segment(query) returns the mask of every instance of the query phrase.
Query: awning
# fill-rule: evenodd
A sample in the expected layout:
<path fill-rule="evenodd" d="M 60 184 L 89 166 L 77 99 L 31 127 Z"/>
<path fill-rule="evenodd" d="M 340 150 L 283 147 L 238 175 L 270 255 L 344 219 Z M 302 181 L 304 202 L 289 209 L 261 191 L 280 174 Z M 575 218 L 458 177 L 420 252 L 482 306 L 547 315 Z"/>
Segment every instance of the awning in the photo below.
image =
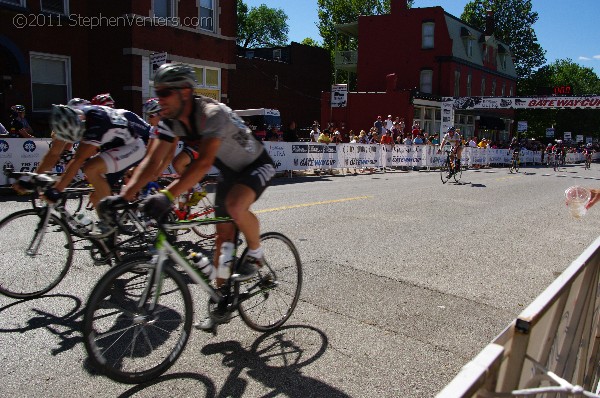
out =
<path fill-rule="evenodd" d="M 496 117 L 484 116 L 480 116 L 479 123 L 479 129 L 496 130 L 504 130 L 505 128 L 505 124 L 503 120 L 503 119 Z"/>
<path fill-rule="evenodd" d="M 339 32 L 352 37 L 358 38 L 358 21 L 353 22 L 344 24 L 338 24 L 334 25 L 334 28 Z"/>

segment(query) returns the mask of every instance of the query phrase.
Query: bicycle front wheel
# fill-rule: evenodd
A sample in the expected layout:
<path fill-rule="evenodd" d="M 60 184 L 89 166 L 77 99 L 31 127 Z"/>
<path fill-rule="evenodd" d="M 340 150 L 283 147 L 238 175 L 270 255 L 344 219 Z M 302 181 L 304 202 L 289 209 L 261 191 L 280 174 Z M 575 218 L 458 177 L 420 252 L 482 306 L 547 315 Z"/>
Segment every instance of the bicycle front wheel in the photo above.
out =
<path fill-rule="evenodd" d="M 299 299 L 302 283 L 302 268 L 299 254 L 293 243 L 286 237 L 280 233 L 270 232 L 260 236 L 261 245 L 264 249 L 266 264 L 259 271 L 257 277 L 246 282 L 237 282 L 235 288 L 239 295 L 240 299 L 238 311 L 243 321 L 252 329 L 263 332 L 275 329 L 283 325 L 292 314 Z M 242 255 L 239 261 L 245 261 L 247 254 L 247 248 Z"/>
<path fill-rule="evenodd" d="M 448 161 L 447 161 L 441 166 L 440 170 L 440 174 L 441 180 L 443 183 L 444 184 L 449 180 L 450 176 L 449 172 L 450 170 L 450 166 Z"/>
<path fill-rule="evenodd" d="M 31 298 L 43 295 L 52 289 L 63 279 L 71 265 L 74 250 L 72 238 L 65 224 L 56 215 L 50 215 L 48 225 L 44 226 L 44 217 L 48 209 L 44 210 L 27 209 L 12 214 L 0 221 L 0 234 L 2 241 L 2 251 L 0 255 L 0 293 L 13 298 Z"/>
<path fill-rule="evenodd" d="M 456 167 L 455 174 L 454 172 L 453 177 L 456 183 L 458 183 L 460 180 L 462 176 L 462 167 Z"/>
<path fill-rule="evenodd" d="M 137 258 L 112 269 L 102 277 L 92 291 L 86 307 L 83 330 L 85 347 L 93 366 L 113 380 L 124 383 L 142 383 L 156 378 L 171 367 L 184 349 L 191 330 L 193 312 L 191 295 L 183 277 L 171 266 L 164 267 L 158 283 L 156 284 L 156 265 L 144 258 Z"/>

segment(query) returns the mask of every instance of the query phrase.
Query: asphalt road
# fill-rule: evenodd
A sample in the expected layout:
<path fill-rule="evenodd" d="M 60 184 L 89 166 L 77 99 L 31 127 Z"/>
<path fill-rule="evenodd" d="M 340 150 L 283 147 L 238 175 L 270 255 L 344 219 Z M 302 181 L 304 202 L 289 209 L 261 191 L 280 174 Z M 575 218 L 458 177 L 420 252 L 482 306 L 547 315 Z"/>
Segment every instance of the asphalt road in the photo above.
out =
<path fill-rule="evenodd" d="M 251 331 L 238 318 L 220 328 L 217 338 L 195 331 L 179 361 L 162 377 L 149 385 L 131 386 L 116 383 L 89 370 L 80 332 L 81 312 L 92 286 L 107 268 L 92 266 L 84 244 L 79 242 L 73 266 L 61 284 L 46 296 L 25 302 L 0 296 L 0 395 L 22 397 L 204 396 L 209 397 L 265 396 L 314 397 L 431 397 L 444 387 L 468 361 L 505 328 L 518 313 L 547 287 L 597 236 L 600 225 L 600 207 L 592 209 L 582 220 L 572 219 L 564 203 L 563 190 L 574 184 L 600 188 L 600 164 L 587 171 L 578 165 L 555 172 L 545 168 L 525 168 L 516 176 L 501 168 L 464 172 L 462 184 L 442 184 L 437 172 L 396 172 L 354 176 L 279 178 L 256 205 L 264 231 L 273 230 L 287 234 L 298 246 L 305 270 L 301 301 L 290 321 L 276 333 L 264 335 Z M 0 217 L 28 206 L 23 198 L 1 196 Z M 194 288 L 196 318 L 204 317 L 206 296 Z M 2 236 L 2 247 L 20 237 Z M 2 263 L 11 260 L 0 256 Z"/>

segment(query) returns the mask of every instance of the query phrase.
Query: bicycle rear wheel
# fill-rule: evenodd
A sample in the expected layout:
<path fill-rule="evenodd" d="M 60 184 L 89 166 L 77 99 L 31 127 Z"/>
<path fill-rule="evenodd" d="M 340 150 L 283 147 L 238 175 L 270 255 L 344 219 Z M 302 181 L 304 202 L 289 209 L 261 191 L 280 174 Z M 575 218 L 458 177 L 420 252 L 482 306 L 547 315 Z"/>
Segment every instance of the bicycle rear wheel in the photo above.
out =
<path fill-rule="evenodd" d="M 446 160 L 444 164 L 441 166 L 440 170 L 440 174 L 441 180 L 443 183 L 444 184 L 449 180 L 450 176 L 450 165 L 448 160 Z"/>
<path fill-rule="evenodd" d="M 520 164 L 520 160 L 518 159 L 517 158 L 514 162 L 514 169 L 517 174 L 519 172 Z"/>
<path fill-rule="evenodd" d="M 462 167 L 457 167 L 454 174 L 453 173 L 453 177 L 456 183 L 458 183 L 460 180 L 462 176 Z"/>
<path fill-rule="evenodd" d="M 236 282 L 235 287 L 240 299 L 238 311 L 243 321 L 252 329 L 263 332 L 275 329 L 283 325 L 292 314 L 298 302 L 302 285 L 302 268 L 299 254 L 293 243 L 286 237 L 280 233 L 270 232 L 261 235 L 261 245 L 264 249 L 266 262 L 265 266 L 259 270 L 257 277 L 245 282 Z M 247 254 L 247 248 L 242 255 L 239 261 L 245 261 Z"/>
<path fill-rule="evenodd" d="M 204 196 L 192 210 L 190 213 L 193 218 L 215 218 L 215 209 L 211 201 L 208 196 Z M 192 227 L 192 231 L 197 235 L 202 238 L 209 239 L 213 239 L 216 235 L 216 224 L 207 224 L 204 225 Z"/>
<path fill-rule="evenodd" d="M 71 265 L 74 250 L 72 238 L 66 225 L 55 215 L 50 215 L 47 227 L 43 226 L 44 217 L 49 208 L 45 210 L 26 209 L 12 214 L 0 221 L 0 231 L 2 251 L 0 255 L 0 293 L 15 298 L 31 298 L 43 295 L 52 289 L 63 279 Z"/>
<path fill-rule="evenodd" d="M 113 380 L 124 383 L 142 383 L 156 378 L 171 367 L 184 349 L 191 330 L 193 312 L 191 295 L 183 277 L 171 266 L 164 266 L 159 285 L 154 285 L 156 266 L 144 258 L 137 258 L 112 269 L 94 286 L 88 302 L 84 316 L 83 336 L 86 349 L 93 366 Z"/>

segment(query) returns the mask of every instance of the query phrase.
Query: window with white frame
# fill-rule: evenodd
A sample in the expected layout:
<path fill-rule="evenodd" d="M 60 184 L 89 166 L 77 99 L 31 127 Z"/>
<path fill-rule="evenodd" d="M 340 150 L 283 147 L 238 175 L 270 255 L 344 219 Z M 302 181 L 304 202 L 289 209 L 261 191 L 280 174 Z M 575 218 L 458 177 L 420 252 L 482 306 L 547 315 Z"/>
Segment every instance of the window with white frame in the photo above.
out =
<path fill-rule="evenodd" d="M 504 82 L 502 83 L 501 92 L 501 96 L 505 96 L 506 94 L 506 83 Z"/>
<path fill-rule="evenodd" d="M 0 0 L 0 3 L 5 3 L 17 6 L 24 7 L 25 7 L 26 4 L 25 3 L 26 0 Z"/>
<path fill-rule="evenodd" d="M 425 49 L 429 49 L 434 48 L 434 32 L 435 26 L 434 22 L 424 22 L 422 25 L 422 48 Z"/>
<path fill-rule="evenodd" d="M 506 70 L 507 63 L 506 61 L 507 57 L 505 53 L 499 55 L 500 59 L 500 65 L 502 70 Z"/>
<path fill-rule="evenodd" d="M 468 58 L 472 58 L 473 54 L 474 39 L 470 37 L 463 37 L 462 40 L 463 40 L 463 44 L 465 48 L 465 51 Z"/>
<path fill-rule="evenodd" d="M 68 0 L 40 0 L 41 11 L 44 12 L 57 13 L 55 14 L 67 15 L 69 12 L 68 5 Z"/>
<path fill-rule="evenodd" d="M 511 85 L 510 84 L 509 95 L 510 96 L 512 97 L 513 95 L 513 86 Z"/>
<path fill-rule="evenodd" d="M 494 78 L 492 81 L 491 94 L 492 96 L 496 96 L 496 81 Z"/>
<path fill-rule="evenodd" d="M 486 81 L 485 77 L 482 77 L 481 84 L 481 96 L 485 96 Z"/>
<path fill-rule="evenodd" d="M 420 73 L 420 91 L 424 93 L 432 93 L 433 71 L 431 70 L 422 70 Z"/>
<path fill-rule="evenodd" d="M 454 75 L 454 95 L 455 97 L 459 97 L 460 95 L 460 82 L 461 74 L 459 70 L 456 70 Z"/>
<path fill-rule="evenodd" d="M 177 0 L 153 0 L 153 16 L 161 18 L 171 18 L 176 16 L 176 6 Z"/>
<path fill-rule="evenodd" d="M 67 103 L 70 96 L 71 89 L 70 84 L 70 57 L 32 52 L 30 56 L 33 111 L 39 111 L 50 110 L 53 104 Z"/>
<path fill-rule="evenodd" d="M 214 32 L 215 26 L 214 20 L 215 14 L 215 0 L 200 0 L 200 21 L 199 28 L 205 30 L 209 31 Z"/>
<path fill-rule="evenodd" d="M 467 96 L 471 96 L 472 94 L 472 75 L 470 72 L 467 76 L 467 86 L 466 90 L 467 90 L 466 94 Z"/>

